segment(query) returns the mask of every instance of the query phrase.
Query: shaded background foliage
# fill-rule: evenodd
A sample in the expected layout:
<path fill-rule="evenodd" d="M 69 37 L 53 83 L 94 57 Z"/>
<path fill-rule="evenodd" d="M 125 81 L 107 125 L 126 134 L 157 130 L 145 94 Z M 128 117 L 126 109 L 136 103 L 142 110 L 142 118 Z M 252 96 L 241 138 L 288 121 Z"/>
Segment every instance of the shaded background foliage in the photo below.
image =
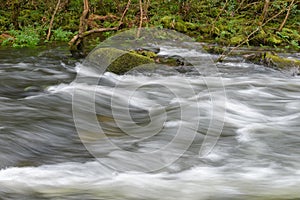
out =
<path fill-rule="evenodd" d="M 271 0 L 263 20 L 262 15 L 266 1 L 258 0 L 163 0 L 150 0 L 148 8 L 143 20 L 143 26 L 149 26 L 169 28 L 182 32 L 194 37 L 199 41 L 206 41 L 216 43 L 223 45 L 237 45 L 247 38 L 252 32 L 259 28 L 246 44 L 253 45 L 283 46 L 287 48 L 299 49 L 300 31 L 300 1 L 284 0 Z M 29 32 L 31 28 L 37 33 L 38 41 L 31 44 L 33 46 L 44 41 L 51 17 L 57 4 L 57 0 L 7 0 L 0 4 L 0 34 L 8 34 L 14 37 L 8 40 L 16 43 L 18 37 L 25 37 L 23 32 Z M 67 41 L 75 34 L 79 26 L 79 19 L 83 10 L 83 0 L 61 0 L 58 11 L 54 18 L 52 34 L 51 40 Z M 114 27 L 118 22 L 127 4 L 127 0 L 90 0 L 90 15 L 101 16 L 114 16 L 102 20 L 96 19 L 90 25 L 90 29 L 102 27 Z M 137 27 L 139 22 L 139 0 L 132 0 L 130 7 L 123 21 L 122 28 L 128 28 Z M 292 2 L 290 13 L 283 29 L 278 30 L 285 17 L 288 9 Z M 7 38 L 0 38 L 0 42 L 8 44 Z M 102 33 L 105 38 L 113 33 Z M 261 25 L 271 18 L 271 20 L 263 26 Z M 148 0 L 143 0 L 145 6 Z"/>

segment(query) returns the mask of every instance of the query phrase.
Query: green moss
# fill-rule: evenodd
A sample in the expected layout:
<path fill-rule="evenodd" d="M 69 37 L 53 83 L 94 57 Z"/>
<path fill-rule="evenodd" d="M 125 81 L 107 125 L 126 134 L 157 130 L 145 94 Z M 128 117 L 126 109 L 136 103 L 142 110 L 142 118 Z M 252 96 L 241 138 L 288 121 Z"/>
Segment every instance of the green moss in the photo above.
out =
<path fill-rule="evenodd" d="M 175 20 L 173 16 L 165 16 L 163 17 L 162 17 L 160 21 L 161 21 L 161 22 L 164 26 L 166 28 L 174 28 L 175 24 Z"/>
<path fill-rule="evenodd" d="M 288 58 L 281 57 L 276 54 L 272 52 L 264 52 L 266 53 L 261 53 L 249 55 L 250 56 L 245 57 L 246 59 L 247 60 L 257 64 L 260 64 L 277 69 L 288 69 L 296 67 L 296 68 L 300 68 L 300 60 Z"/>
<path fill-rule="evenodd" d="M 263 42 L 268 36 L 266 32 L 264 30 L 260 30 L 256 36 L 255 38 L 261 42 Z"/>
<path fill-rule="evenodd" d="M 197 30 L 199 26 L 197 24 L 188 22 L 185 22 L 185 25 L 187 29 L 192 31 Z"/>
<path fill-rule="evenodd" d="M 186 33 L 187 31 L 187 27 L 184 22 L 176 22 L 175 25 L 175 30 L 180 31 L 178 32 Z"/>
<path fill-rule="evenodd" d="M 233 45 L 237 45 L 244 41 L 245 39 L 246 38 L 242 35 L 238 35 L 233 37 L 230 39 L 230 44 Z"/>
<path fill-rule="evenodd" d="M 266 64 L 270 66 L 270 67 L 274 67 L 277 68 L 282 69 L 294 67 L 300 67 L 300 60 L 293 59 L 289 58 L 285 58 L 281 57 L 276 54 L 268 52 L 267 52 L 264 59 Z"/>
<path fill-rule="evenodd" d="M 152 59 L 157 57 L 157 54 L 151 51 L 143 50 L 138 50 L 134 51 L 134 50 L 129 52 L 134 53 L 140 55 L 145 56 Z"/>
<path fill-rule="evenodd" d="M 124 74 L 134 68 L 142 65 L 154 63 L 154 61 L 148 57 L 125 51 L 113 48 L 98 48 L 89 54 L 87 58 L 87 61 L 95 65 L 102 66 L 108 66 L 105 71 L 109 71 L 118 74 Z"/>
<path fill-rule="evenodd" d="M 165 28 L 174 29 L 177 31 L 184 33 L 188 31 L 188 26 L 192 27 L 191 26 L 191 24 L 187 25 L 186 22 L 183 21 L 180 17 L 176 16 L 166 16 L 161 19 L 161 24 L 162 22 Z"/>
<path fill-rule="evenodd" d="M 282 40 L 278 37 L 274 35 L 271 35 L 271 36 L 267 38 L 267 42 L 272 45 L 278 45 L 282 43 Z"/>
<path fill-rule="evenodd" d="M 197 39 L 196 41 L 216 43 L 226 45 L 230 44 L 233 45 L 239 44 L 241 40 L 241 35 L 245 37 L 252 33 L 257 27 L 265 22 L 281 10 L 288 6 L 287 1 L 281 0 L 271 1 L 265 21 L 261 22 L 260 15 L 266 1 L 237 1 L 237 0 L 225 2 L 226 1 L 208 0 L 182 0 L 178 1 L 164 0 L 152 0 L 147 11 L 147 20 L 144 21 L 143 26 L 148 27 L 156 27 L 172 29 L 184 33 Z M 14 29 L 18 31 L 23 27 L 27 26 L 42 29 L 44 30 L 38 32 L 40 41 L 44 41 L 52 14 L 56 5 L 57 1 L 44 1 L 38 0 L 32 1 L 16 0 L 0 4 L 0 34 L 4 32 L 8 32 Z M 291 10 L 290 14 L 282 31 L 276 32 L 286 15 L 282 14 L 277 16 L 261 27 L 262 30 L 249 38 L 249 45 L 257 46 L 266 45 L 300 50 L 299 7 L 296 2 Z M 63 1 L 60 8 L 55 16 L 52 29 L 57 30 L 61 29 L 68 32 L 70 31 L 74 34 L 78 29 L 81 14 L 82 14 L 83 5 L 82 1 Z M 105 1 L 93 0 L 89 0 L 90 14 L 100 15 L 104 16 L 110 14 L 117 16 L 117 19 L 98 20 L 94 21 L 100 28 L 107 27 L 113 27 L 119 24 L 119 19 L 128 1 L 117 1 L 109 0 Z M 134 1 L 125 15 L 121 29 L 130 29 L 139 25 L 139 6 Z M 54 40 L 69 40 L 68 36 L 65 38 L 60 30 L 53 35 Z M 18 43 L 15 46 L 23 46 L 19 43 L 27 43 L 18 39 L 10 40 L 8 44 Z M 166 38 L 167 36 L 161 34 L 157 37 Z M 110 32 L 106 32 L 102 35 L 109 36 Z"/>

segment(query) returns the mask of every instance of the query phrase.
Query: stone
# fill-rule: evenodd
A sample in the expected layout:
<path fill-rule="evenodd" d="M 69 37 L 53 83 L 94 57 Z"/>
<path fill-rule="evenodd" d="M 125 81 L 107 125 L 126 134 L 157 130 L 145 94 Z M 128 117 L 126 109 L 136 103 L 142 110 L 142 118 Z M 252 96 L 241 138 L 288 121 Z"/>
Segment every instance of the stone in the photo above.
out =
<path fill-rule="evenodd" d="M 88 55 L 84 64 L 92 65 L 94 67 L 106 67 L 106 69 L 103 69 L 103 72 L 106 71 L 112 72 L 119 75 L 125 74 L 127 72 L 139 66 L 154 63 L 153 59 L 149 58 L 150 57 L 143 56 L 133 52 L 130 52 L 113 48 L 99 48 L 94 50 Z"/>

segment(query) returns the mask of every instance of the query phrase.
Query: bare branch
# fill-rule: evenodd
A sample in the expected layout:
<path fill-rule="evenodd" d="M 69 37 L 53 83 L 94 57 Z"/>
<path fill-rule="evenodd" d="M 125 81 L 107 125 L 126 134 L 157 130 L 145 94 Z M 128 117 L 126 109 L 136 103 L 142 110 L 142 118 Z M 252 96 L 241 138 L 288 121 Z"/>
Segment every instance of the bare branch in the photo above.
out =
<path fill-rule="evenodd" d="M 105 32 L 118 30 L 118 27 L 115 27 L 111 28 L 103 28 L 95 29 L 87 31 L 86 31 L 80 35 L 78 34 L 73 37 L 70 41 L 69 44 L 70 46 L 74 44 L 79 40 L 80 40 L 85 37 L 94 33 L 96 33 Z"/>
<path fill-rule="evenodd" d="M 87 29 L 87 21 L 89 10 L 89 5 L 88 0 L 83 0 L 84 4 L 84 9 L 80 18 L 79 31 L 79 35 L 86 31 Z"/>
<path fill-rule="evenodd" d="M 139 0 L 140 12 L 140 20 L 139 27 L 137 31 L 137 38 L 141 37 L 140 36 L 140 32 L 142 27 L 143 19 L 143 7 L 142 0 Z"/>
<path fill-rule="evenodd" d="M 212 27 L 210 33 L 212 33 L 215 27 L 215 24 L 225 9 L 228 3 L 228 0 L 226 0 L 226 1 L 221 10 L 217 16 L 214 20 L 212 24 Z"/>
<path fill-rule="evenodd" d="M 283 28 L 286 23 L 287 20 L 290 14 L 291 9 L 294 3 L 294 0 L 292 0 L 290 5 L 289 6 L 287 10 L 287 13 L 285 17 L 278 30 L 279 32 L 282 31 Z"/>
<path fill-rule="evenodd" d="M 242 45 L 246 43 L 247 42 L 248 42 L 252 39 L 254 38 L 251 38 L 255 33 L 259 31 L 261 27 L 265 26 L 268 22 L 274 19 L 286 10 L 282 10 L 270 18 L 264 23 L 260 26 L 258 27 L 252 32 L 248 35 L 246 39 L 243 40 L 243 41 L 233 48 L 227 53 L 224 52 L 217 60 L 216 62 L 218 62 L 222 61 L 234 51 Z"/>
<path fill-rule="evenodd" d="M 49 26 L 48 33 L 46 39 L 47 40 L 49 40 L 51 35 L 51 30 L 53 26 L 53 22 L 56 14 L 59 8 L 60 2 L 60 0 L 58 0 L 57 4 L 56 5 L 55 9 L 52 15 Z"/>
<path fill-rule="evenodd" d="M 263 23 L 266 17 L 268 10 L 270 2 L 270 0 L 265 0 L 265 2 L 263 10 L 261 17 L 261 23 Z"/>
<path fill-rule="evenodd" d="M 131 3 L 131 0 L 128 0 L 127 4 L 123 13 L 119 22 L 119 27 L 120 27 L 125 16 L 128 10 Z"/>

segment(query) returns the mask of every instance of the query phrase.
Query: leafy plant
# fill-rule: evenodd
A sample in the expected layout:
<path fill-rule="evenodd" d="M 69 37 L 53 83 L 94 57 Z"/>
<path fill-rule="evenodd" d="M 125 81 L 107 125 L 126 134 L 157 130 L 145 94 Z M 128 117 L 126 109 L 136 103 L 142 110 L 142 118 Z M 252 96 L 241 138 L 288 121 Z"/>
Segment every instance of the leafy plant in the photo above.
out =
<path fill-rule="evenodd" d="M 70 39 L 73 35 L 74 34 L 70 31 L 66 31 L 61 28 L 57 28 L 59 29 L 53 30 L 53 34 L 51 38 L 52 40 L 57 41 L 61 41 L 66 42 L 70 40 Z"/>
<path fill-rule="evenodd" d="M 15 38 L 13 39 L 9 38 L 3 41 L 2 45 L 6 45 L 10 43 L 12 40 L 12 46 L 15 47 L 19 48 L 22 47 L 33 47 L 37 46 L 40 41 L 40 35 L 38 31 L 36 31 L 36 29 L 32 27 L 24 27 L 20 30 L 11 30 L 7 32 Z"/>
<path fill-rule="evenodd" d="M 292 48 L 299 49 L 300 49 L 300 46 L 297 40 L 293 40 L 289 43 L 294 47 Z"/>

